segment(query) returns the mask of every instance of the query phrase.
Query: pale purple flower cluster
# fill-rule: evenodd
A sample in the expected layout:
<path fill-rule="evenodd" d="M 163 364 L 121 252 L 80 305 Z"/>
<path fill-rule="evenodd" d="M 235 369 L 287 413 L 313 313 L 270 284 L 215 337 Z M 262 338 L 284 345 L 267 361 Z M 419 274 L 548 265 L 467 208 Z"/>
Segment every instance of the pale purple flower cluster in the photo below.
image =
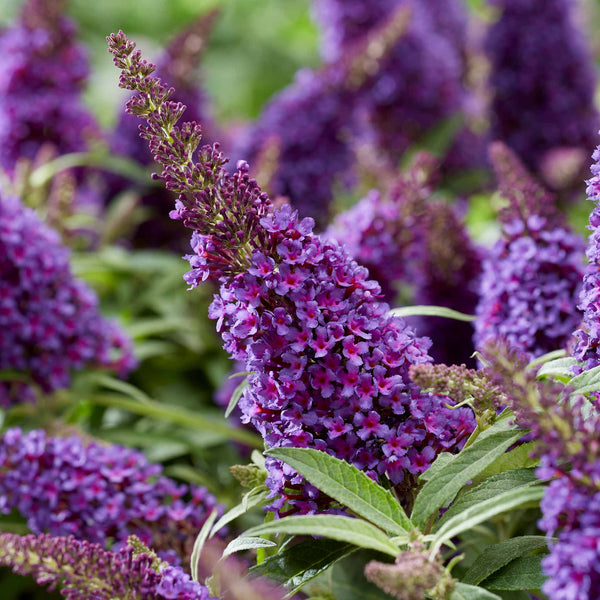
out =
<path fill-rule="evenodd" d="M 543 572 L 550 577 L 542 588 L 551 600 L 596 600 L 600 593 L 600 417 L 594 409 L 590 410 L 589 400 L 583 397 L 569 398 L 569 389 L 558 382 L 537 380 L 535 368 L 527 370 L 528 357 L 516 352 L 508 352 L 504 346 L 488 346 L 484 351 L 484 355 L 491 365 L 486 372 L 503 393 L 499 396 L 514 412 L 518 426 L 531 430 L 531 435 L 537 442 L 535 455 L 542 459 L 536 473 L 540 479 L 554 479 L 548 487 L 541 503 L 543 516 L 537 525 L 547 534 L 550 553 L 542 562 Z"/>
<path fill-rule="evenodd" d="M 0 441 L 0 511 L 6 515 L 15 509 L 27 519 L 27 525 L 35 534 L 70 535 L 103 545 L 113 541 L 121 545 L 133 534 L 154 549 L 166 552 L 165 557 L 176 562 L 189 558 L 194 537 L 213 508 L 217 506 L 216 499 L 203 487 L 181 485 L 161 475 L 162 465 L 149 463 L 141 452 L 116 445 L 93 442 L 87 445 L 79 437 L 55 438 L 47 436 L 43 430 L 34 430 L 24 434 L 19 428 L 8 429 Z"/>
<path fill-rule="evenodd" d="M 353 162 L 353 153 L 347 139 L 353 104 L 353 95 L 346 90 L 335 89 L 331 84 L 330 72 L 316 72 L 305 69 L 297 73 L 295 81 L 276 96 L 266 107 L 257 123 L 242 136 L 234 153 L 254 165 L 268 144 L 275 144 L 277 152 L 277 164 L 269 185 L 271 196 L 283 196 L 289 199 L 302 216 L 313 216 L 323 226 L 329 218 L 335 183 L 343 184 L 350 175 L 350 168 Z"/>
<path fill-rule="evenodd" d="M 577 300 L 583 277 L 584 268 L 582 264 L 584 243 L 580 236 L 573 233 L 555 209 L 553 198 L 539 187 L 508 148 L 500 143 L 491 147 L 492 159 L 500 180 L 500 189 L 510 205 L 500 213 L 500 218 L 503 224 L 501 239 L 494 245 L 485 261 L 475 325 L 475 341 L 477 348 L 499 337 L 533 357 L 565 347 L 575 329 L 581 321 L 581 314 L 577 308 Z"/>
<path fill-rule="evenodd" d="M 20 374 L 37 385 L 46 393 L 69 386 L 71 370 L 79 370 L 85 367 L 100 367 L 112 369 L 125 376 L 136 364 L 132 351 L 131 342 L 115 323 L 105 320 L 98 311 L 98 300 L 94 292 L 83 282 L 75 278 L 70 269 L 70 252 L 61 243 L 58 234 L 43 223 L 32 209 L 24 207 L 16 198 L 0 196 L 0 371 L 7 370 L 18 372 L 14 380 L 7 379 L 0 382 L 0 405 L 6 407 L 33 397 L 33 391 L 28 384 L 20 382 Z"/>
<path fill-rule="evenodd" d="M 401 5 L 410 9 L 410 22 L 407 30 L 397 42 L 377 73 L 362 90 L 357 102 L 356 118 L 365 128 L 365 134 L 374 146 L 386 151 L 395 162 L 412 142 L 418 139 L 430 128 L 460 111 L 466 98 L 466 93 L 462 81 L 464 69 L 463 56 L 466 20 L 466 9 L 460 0 L 445 1 L 443 7 L 438 6 L 439 2 L 404 0 L 377 2 L 358 0 L 347 2 L 340 0 L 321 0 L 317 5 L 317 15 L 324 29 L 325 55 L 329 58 L 339 57 L 346 51 L 349 44 L 370 28 L 380 25 Z"/>
<path fill-rule="evenodd" d="M 538 172 L 548 152 L 559 147 L 591 149 L 595 144 L 595 134 L 600 123 L 594 100 L 597 78 L 584 33 L 574 23 L 575 2 L 571 0 L 491 0 L 500 12 L 500 17 L 488 30 L 485 49 L 492 64 L 490 83 L 493 95 L 491 109 L 493 139 L 500 139 L 516 152 L 529 168 Z"/>
<path fill-rule="evenodd" d="M 587 193 L 589 200 L 595 203 L 594 207 L 590 216 L 589 227 L 592 231 L 590 235 L 586 252 L 589 263 L 586 269 L 579 299 L 579 307 L 583 314 L 582 328 L 575 332 L 576 341 L 572 349 L 573 356 L 585 363 L 584 369 L 590 369 L 600 364 L 600 298 L 598 292 L 600 288 L 600 153 L 600 147 L 597 147 L 593 155 L 594 163 L 591 168 L 593 177 L 588 181 Z"/>
<path fill-rule="evenodd" d="M 593 600 L 600 597 L 600 489 L 592 491 L 584 486 L 578 486 L 565 476 L 551 482 L 541 502 L 543 517 L 537 525 L 550 537 L 557 537 L 558 541 L 549 543 L 551 554 L 542 560 L 542 568 L 549 578 L 542 588 L 551 600 Z"/>
<path fill-rule="evenodd" d="M 191 270 L 185 278 L 193 288 L 206 279 L 220 280 L 221 287 L 210 308 L 231 358 L 245 361 L 247 371 L 254 372 L 239 404 L 243 414 L 260 431 L 268 445 L 313 446 L 347 460 L 377 478 L 386 474 L 395 485 L 409 485 L 442 450 L 452 451 L 460 447 L 475 425 L 471 409 L 446 409 L 447 398 L 424 394 L 408 380 L 408 365 L 428 361 L 426 340 L 416 338 L 401 319 L 388 316 L 388 305 L 377 301 L 381 287 L 337 243 L 314 236 L 312 218 L 300 219 L 288 204 L 275 210 L 241 163 L 232 176 L 224 172 L 222 154 L 204 147 L 195 163 L 191 158 L 199 143 L 198 128 L 194 123 L 175 127 L 183 107 L 168 101 L 168 93 L 158 80 L 149 76 L 153 67 L 144 61 L 121 32 L 108 38 L 117 66 L 122 69 L 121 86 L 141 92 L 129 106 L 129 110 L 148 119 L 144 134 L 163 168 L 162 179 L 180 195 L 173 215 L 193 229 Z M 287 498 L 295 510 L 312 511 L 318 507 L 318 492 L 289 468 L 271 459 L 267 464 L 271 491 L 285 494 L 272 505 L 279 510 Z"/>
<path fill-rule="evenodd" d="M 44 0 L 27 0 L 22 9 L 19 21 L 16 25 L 3 31 L 0 35 L 0 131 L 0 165 L 10 173 L 17 160 L 22 157 L 33 159 L 44 144 L 50 144 L 60 154 L 86 150 L 88 138 L 98 134 L 97 124 L 91 114 L 82 103 L 81 94 L 88 72 L 87 58 L 84 48 L 73 40 L 76 32 L 73 22 L 62 14 L 64 2 Z"/>
<path fill-rule="evenodd" d="M 205 586 L 192 580 L 181 568 L 156 563 L 156 558 L 147 554 L 137 554 L 130 545 L 116 552 L 109 552 L 100 545 L 67 537 L 52 537 L 48 535 L 32 535 L 20 536 L 3 532 L 0 536 L 0 564 L 21 575 L 31 576 L 41 585 L 48 586 L 49 590 L 59 589 L 68 600 L 109 600 L 125 598 L 140 600 L 209 600 L 209 592 Z"/>

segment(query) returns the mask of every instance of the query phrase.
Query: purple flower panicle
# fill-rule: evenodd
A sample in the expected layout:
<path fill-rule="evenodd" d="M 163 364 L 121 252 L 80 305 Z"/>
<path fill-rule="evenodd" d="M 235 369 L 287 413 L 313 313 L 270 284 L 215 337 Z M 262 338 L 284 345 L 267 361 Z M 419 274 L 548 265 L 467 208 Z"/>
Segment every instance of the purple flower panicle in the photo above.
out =
<path fill-rule="evenodd" d="M 492 0 L 500 12 L 499 19 L 489 28 L 485 44 L 492 67 L 490 82 L 492 90 L 492 138 L 504 141 L 532 171 L 539 173 L 548 152 L 556 149 L 567 148 L 587 149 L 593 147 L 599 119 L 594 100 L 597 77 L 585 35 L 574 23 L 575 2 L 571 0 Z"/>
<path fill-rule="evenodd" d="M 158 562 L 151 554 L 137 554 L 131 546 L 124 547 L 117 552 L 109 552 L 100 545 L 67 537 L 52 537 L 48 535 L 32 535 L 20 536 L 8 533 L 0 533 L 0 565 L 11 568 L 17 574 L 33 577 L 38 584 L 48 587 L 50 591 L 59 589 L 68 600 L 109 600 L 124 598 L 132 600 L 209 600 L 209 593 L 206 587 L 194 581 L 180 568 Z"/>
<path fill-rule="evenodd" d="M 586 253 L 588 262 L 579 299 L 579 308 L 583 313 L 582 327 L 575 332 L 575 342 L 572 349 L 572 356 L 585 363 L 584 369 L 590 369 L 600 364 L 600 298 L 599 294 L 600 284 L 600 145 L 593 154 L 594 162 L 592 166 L 592 178 L 587 181 L 587 189 L 588 199 L 594 203 L 594 207 L 591 213 L 589 221 L 589 228 L 592 232 L 589 237 Z"/>
<path fill-rule="evenodd" d="M 43 223 L 32 209 L 24 207 L 16 198 L 0 196 L 0 371 L 9 370 L 25 376 L 47 393 L 69 386 L 71 371 L 91 367 L 109 368 L 125 376 L 136 364 L 132 354 L 131 342 L 115 324 L 104 319 L 98 311 L 98 300 L 94 292 L 72 274 L 69 261 L 70 255 L 68 249 L 61 245 L 58 234 Z M 34 397 L 32 388 L 17 378 L 0 382 L 0 405 L 5 407 Z"/>
<path fill-rule="evenodd" d="M 16 428 L 7 430 L 0 440 L 0 511 L 7 514 L 15 509 L 26 518 L 31 532 L 63 536 L 70 535 L 103 545 L 111 541 L 122 545 L 130 535 L 135 535 L 157 551 L 166 552 L 165 556 L 176 561 L 188 559 L 195 536 L 212 509 L 218 506 L 215 499 L 205 488 L 180 485 L 161 474 L 162 466 L 148 462 L 142 453 L 116 445 L 93 442 L 87 444 L 77 437 L 59 438 L 48 437 L 42 429 L 25 433 Z"/>
<path fill-rule="evenodd" d="M 244 361 L 247 371 L 253 371 L 239 405 L 245 418 L 259 430 L 269 446 L 312 446 L 345 459 L 377 478 L 386 475 L 396 485 L 405 484 L 427 468 L 439 451 L 458 448 L 475 425 L 470 409 L 446 409 L 447 398 L 421 394 L 407 379 L 408 365 L 428 361 L 426 340 L 418 339 L 402 320 L 388 316 L 388 306 L 378 301 L 380 287 L 338 244 L 312 234 L 313 219 L 300 219 L 288 204 L 276 210 L 247 173 L 247 165 L 241 162 L 233 175 L 223 171 L 224 158 L 215 148 L 201 148 L 196 161 L 192 160 L 199 141 L 198 124 L 175 125 L 184 108 L 168 101 L 169 92 L 150 74 L 152 70 L 121 32 L 108 38 L 116 65 L 122 69 L 121 86 L 141 92 L 129 103 L 129 110 L 148 119 L 144 134 L 163 169 L 161 178 L 180 195 L 173 215 L 193 229 L 191 270 L 185 277 L 192 288 L 209 278 L 222 284 L 209 310 L 231 358 Z M 317 491 L 291 470 L 277 461 L 267 460 L 271 492 L 284 494 L 272 507 L 279 510 L 287 498 L 295 510 L 312 511 L 319 507 Z"/>
<path fill-rule="evenodd" d="M 254 167 L 271 146 L 276 146 L 276 166 L 269 182 L 269 191 L 273 197 L 285 196 L 299 212 L 300 216 L 312 216 L 321 229 L 329 219 L 335 186 L 343 186 L 353 181 L 354 152 L 350 139 L 356 104 L 371 87 L 399 38 L 405 36 L 410 14 L 400 4 L 398 9 L 390 12 L 386 20 L 367 31 L 349 45 L 345 54 L 319 71 L 305 69 L 298 72 L 295 81 L 271 100 L 264 110 L 256 125 L 249 129 L 239 141 L 234 154 L 247 161 Z"/>
<path fill-rule="evenodd" d="M 11 173 L 19 157 L 34 159 L 43 145 L 49 144 L 60 154 L 87 150 L 87 139 L 98 135 L 98 127 L 91 114 L 82 103 L 81 95 L 88 73 L 87 57 L 84 48 L 74 40 L 76 32 L 74 23 L 63 14 L 64 4 L 61 0 L 27 0 L 23 6 L 18 23 L 0 34 L 0 53 L 2 57 L 0 68 L 0 166 Z"/>
<path fill-rule="evenodd" d="M 549 578 L 542 588 L 551 600 L 594 600 L 600 596 L 600 417 L 596 410 L 590 408 L 588 399 L 581 397 L 572 399 L 561 383 L 537 380 L 535 369 L 526 369 L 527 357 L 522 354 L 508 351 L 505 346 L 487 346 L 484 355 L 492 364 L 487 372 L 494 383 L 502 388 L 502 400 L 513 410 L 518 426 L 530 429 L 536 444 L 535 454 L 542 459 L 536 473 L 540 479 L 552 479 L 541 502 L 542 518 L 537 525 L 547 534 L 550 555 L 542 560 L 543 571 Z"/>
<path fill-rule="evenodd" d="M 516 348 L 523 350 L 533 357 L 565 347 L 575 329 L 581 321 L 581 314 L 577 308 L 577 299 L 583 277 L 583 240 L 572 232 L 554 205 L 552 197 L 542 189 L 525 170 L 515 155 L 502 143 L 492 145 L 491 156 L 500 181 L 500 191 L 508 201 L 508 207 L 501 211 L 502 237 L 495 245 L 485 261 L 475 325 L 475 344 L 479 347 L 494 339 L 503 338 Z"/>

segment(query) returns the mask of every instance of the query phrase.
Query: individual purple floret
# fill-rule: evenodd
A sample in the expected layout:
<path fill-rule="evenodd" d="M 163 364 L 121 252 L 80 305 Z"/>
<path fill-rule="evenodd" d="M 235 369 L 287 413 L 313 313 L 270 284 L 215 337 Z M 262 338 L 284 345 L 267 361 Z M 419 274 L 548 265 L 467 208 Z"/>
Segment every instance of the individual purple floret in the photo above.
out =
<path fill-rule="evenodd" d="M 594 203 L 594 207 L 591 213 L 589 221 L 589 228 L 592 232 L 589 237 L 586 254 L 589 262 L 585 272 L 579 302 L 579 308 L 583 313 L 583 320 L 582 327 L 575 332 L 576 341 L 572 349 L 572 355 L 579 360 L 585 362 L 584 369 L 590 369 L 600 364 L 600 299 L 598 291 L 600 290 L 600 146 L 595 149 L 593 156 L 594 162 L 591 168 L 592 177 L 587 183 L 587 189 L 588 199 Z"/>
<path fill-rule="evenodd" d="M 35 534 L 69 535 L 103 545 L 113 542 L 123 544 L 130 535 L 135 535 L 154 549 L 177 561 L 188 561 L 196 535 L 213 508 L 217 507 L 216 499 L 203 487 L 181 485 L 161 475 L 162 465 L 149 463 L 141 452 L 117 445 L 92 442 L 87 444 L 77 437 L 55 438 L 47 436 L 42 429 L 25 433 L 15 428 L 7 430 L 0 440 L 0 509 L 5 515 L 16 509 L 26 519 L 29 529 Z"/>
<path fill-rule="evenodd" d="M 484 355 L 491 365 L 486 371 L 503 392 L 501 401 L 513 409 L 518 426 L 531 430 L 531 436 L 537 441 L 535 453 L 542 461 L 536 473 L 540 479 L 552 479 L 541 502 L 543 516 L 538 525 L 547 535 L 550 555 L 542 560 L 543 571 L 549 578 L 542 588 L 551 600 L 595 600 L 600 594 L 600 418 L 597 412 L 589 407 L 589 400 L 582 397 L 569 398 L 562 383 L 536 380 L 536 369 L 526 370 L 527 357 L 507 352 L 506 347 L 489 347 L 484 350 Z"/>
<path fill-rule="evenodd" d="M 495 339 L 501 338 L 533 357 L 565 347 L 574 330 L 581 321 L 581 314 L 576 306 L 583 275 L 583 240 L 572 232 L 554 206 L 553 198 L 538 185 L 525 170 L 515 155 L 502 143 L 492 145 L 491 155 L 500 183 L 500 191 L 510 204 L 500 215 L 502 226 L 502 238 L 494 245 L 485 261 L 475 325 L 475 343 L 478 348 Z"/>
<path fill-rule="evenodd" d="M 426 340 L 416 338 L 401 319 L 388 316 L 388 305 L 378 301 L 380 287 L 338 244 L 313 235 L 313 219 L 300 219 L 288 204 L 276 209 L 248 173 L 244 162 L 230 175 L 222 168 L 225 160 L 216 149 L 204 146 L 193 160 L 200 138 L 199 124 L 175 125 L 184 107 L 168 101 L 169 91 L 155 78 L 149 76 L 152 70 L 122 33 L 109 37 L 110 49 L 121 72 L 120 86 L 140 92 L 129 104 L 128 110 L 147 119 L 143 134 L 164 170 L 160 176 L 169 188 L 181 194 L 172 215 L 194 230 L 192 237 L 193 254 L 188 257 L 193 268 L 185 277 L 192 288 L 209 278 L 222 284 L 209 310 L 231 358 L 244 361 L 247 371 L 253 371 L 239 405 L 246 419 L 258 429 L 269 446 L 312 446 L 347 460 L 377 478 L 385 475 L 402 491 L 402 486 L 410 487 L 416 476 L 428 467 L 438 452 L 459 448 L 475 424 L 470 409 L 446 409 L 447 398 L 422 394 L 407 378 L 408 365 L 428 361 Z M 279 510 L 287 498 L 294 510 L 313 511 L 329 502 L 294 472 L 277 461 L 267 459 L 268 484 L 274 494 L 283 494 L 272 506 Z"/>
<path fill-rule="evenodd" d="M 490 0 L 500 13 L 499 18 L 489 29 L 485 44 L 492 67 L 490 82 L 493 96 L 491 108 L 492 138 L 504 141 L 532 171 L 539 173 L 548 152 L 557 149 L 589 149 L 595 145 L 595 135 L 600 123 L 594 101 L 597 80 L 596 71 L 584 33 L 574 23 L 575 2 L 571 0 Z M 581 162 L 577 174 L 585 166 Z"/>
<path fill-rule="evenodd" d="M 73 537 L 52 537 L 48 535 L 32 535 L 20 536 L 8 533 L 0 533 L 0 565 L 11 568 L 17 574 L 33 577 L 38 584 L 47 586 L 50 591 L 59 589 L 67 600 L 113 600 L 117 599 L 140 600 L 209 600 L 209 592 L 205 586 L 192 580 L 181 568 L 171 566 L 156 560 L 155 556 L 146 553 L 138 554 L 130 545 L 116 552 L 109 552 L 98 544 L 78 540 Z"/>
<path fill-rule="evenodd" d="M 70 269 L 70 252 L 61 244 L 58 234 L 43 223 L 32 209 L 24 207 L 16 198 L 0 196 L 0 371 L 16 371 L 14 378 L 4 378 L 0 383 L 0 405 L 5 407 L 33 398 L 33 389 L 22 378 L 39 386 L 44 394 L 69 386 L 71 371 L 91 367 L 109 368 L 124 376 L 135 366 L 131 342 L 116 324 L 103 318 L 98 310 L 98 300 L 94 292 L 83 282 L 75 278 Z"/>
<path fill-rule="evenodd" d="M 20 157 L 33 159 L 44 144 L 51 144 L 58 154 L 87 150 L 87 139 L 98 135 L 98 127 L 91 114 L 82 103 L 81 94 L 88 72 L 87 56 L 83 47 L 74 41 L 76 30 L 73 22 L 63 15 L 64 2 L 57 0 L 27 0 L 23 6 L 18 23 L 0 33 L 0 54 L 2 58 L 0 65 L 0 166 L 10 173 Z"/>

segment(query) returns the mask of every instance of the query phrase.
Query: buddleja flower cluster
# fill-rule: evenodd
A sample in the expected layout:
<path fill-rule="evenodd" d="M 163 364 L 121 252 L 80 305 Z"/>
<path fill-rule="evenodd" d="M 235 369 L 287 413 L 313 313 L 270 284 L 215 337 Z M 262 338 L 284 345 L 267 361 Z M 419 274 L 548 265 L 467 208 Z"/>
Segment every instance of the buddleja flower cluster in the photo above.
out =
<path fill-rule="evenodd" d="M 244 163 L 231 176 L 222 169 L 224 159 L 215 149 L 202 148 L 195 163 L 191 159 L 199 141 L 199 125 L 186 123 L 180 128 L 174 126 L 184 107 L 168 101 L 169 91 L 155 78 L 149 77 L 152 70 L 121 32 L 108 38 L 117 66 L 122 69 L 121 86 L 141 92 L 129 104 L 129 111 L 146 117 L 148 124 L 143 133 L 164 170 L 162 176 L 168 188 L 181 193 L 173 215 L 195 230 L 192 237 L 193 254 L 188 257 L 193 268 L 185 277 L 192 288 L 208 278 L 222 283 L 209 310 L 232 358 L 245 361 L 247 371 L 253 371 L 240 403 L 245 420 L 253 423 L 269 445 L 312 446 L 344 458 L 377 478 L 386 474 L 394 484 L 406 483 L 428 466 L 439 451 L 458 449 L 475 424 L 470 409 L 446 409 L 447 398 L 420 393 L 407 379 L 408 365 L 428 361 L 426 340 L 416 338 L 400 319 L 387 316 L 388 306 L 377 301 L 381 288 L 338 244 L 312 235 L 313 219 L 300 219 L 288 204 L 275 210 L 248 174 Z M 273 493 L 284 493 L 273 506 L 280 509 L 286 498 L 300 511 L 315 511 L 319 493 L 290 469 L 273 460 L 267 460 L 268 483 Z"/>
<path fill-rule="evenodd" d="M 324 30 L 324 55 L 329 59 L 340 57 L 345 53 L 349 45 L 365 31 L 382 23 L 401 5 L 410 9 L 410 22 L 408 30 L 399 40 L 377 74 L 358 100 L 357 116 L 363 123 L 374 146 L 385 151 L 396 161 L 409 145 L 431 127 L 460 110 L 465 98 L 465 90 L 462 83 L 464 67 L 462 51 L 466 37 L 466 14 L 464 5 L 458 0 L 442 2 L 430 0 L 388 0 L 380 2 L 365 0 L 318 0 L 316 14 Z"/>
<path fill-rule="evenodd" d="M 410 16 L 401 5 L 399 10 L 390 11 L 387 19 L 378 26 L 370 29 L 348 47 L 346 52 L 335 61 L 318 71 L 304 69 L 297 73 L 295 81 L 271 100 L 264 110 L 256 125 L 248 130 L 238 141 L 233 153 L 255 166 L 273 149 L 276 156 L 269 183 L 270 195 L 286 197 L 303 217 L 312 216 L 320 228 L 329 220 L 335 185 L 343 186 L 352 182 L 354 175 L 351 168 L 354 162 L 354 153 L 350 139 L 356 104 L 373 83 L 399 38 L 404 37 Z"/>
<path fill-rule="evenodd" d="M 0 202 L 0 370 L 18 371 L 17 377 L 0 382 L 0 405 L 5 407 L 34 398 L 33 387 L 21 380 L 21 376 L 39 386 L 45 394 L 69 385 L 71 371 L 91 367 L 110 368 L 123 376 L 135 366 L 130 341 L 118 327 L 101 316 L 96 295 L 86 284 L 74 277 L 70 269 L 70 253 L 62 244 L 57 233 L 42 223 L 34 211 L 23 206 L 17 199 L 2 195 Z"/>
<path fill-rule="evenodd" d="M 477 313 L 475 342 L 478 347 L 494 339 L 505 339 L 513 346 L 535 357 L 566 346 L 574 329 L 580 324 L 581 314 L 576 307 L 583 276 L 582 260 L 584 245 L 583 240 L 571 230 L 554 206 L 554 200 L 531 177 L 507 147 L 499 143 L 492 146 L 491 154 L 500 182 L 500 191 L 510 204 L 500 215 L 502 226 L 502 237 L 496 244 L 485 262 Z"/>
<path fill-rule="evenodd" d="M 574 23 L 575 3 L 570 0 L 493 0 L 492 4 L 500 10 L 500 17 L 488 30 L 485 44 L 492 66 L 490 81 L 493 94 L 491 113 L 493 139 L 501 140 L 514 150 L 530 169 L 539 172 L 552 149 L 575 148 L 582 150 L 583 156 L 580 166 L 584 164 L 588 149 L 595 146 L 595 137 L 600 121 L 594 102 L 597 77 L 584 35 Z"/>
<path fill-rule="evenodd" d="M 587 193 L 589 200 L 595 203 L 589 221 L 589 228 L 592 232 L 589 238 L 586 254 L 589 262 L 585 274 L 581 291 L 579 308 L 583 313 L 583 321 L 581 329 L 575 332 L 576 341 L 572 349 L 573 356 L 584 363 L 584 370 L 592 368 L 600 364 L 600 321 L 598 317 L 600 310 L 600 299 L 598 295 L 598 289 L 600 289 L 600 192 L 600 145 L 593 154 L 594 162 L 591 168 L 593 177 L 588 181 Z"/>
<path fill-rule="evenodd" d="M 417 304 L 440 305 L 469 314 L 474 311 L 477 300 L 477 289 L 481 266 L 480 252 L 471 241 L 455 208 L 442 201 L 431 198 L 430 174 L 434 167 L 432 158 L 422 154 L 406 174 L 399 177 L 386 195 L 373 190 L 352 208 L 338 215 L 324 234 L 343 243 L 350 254 L 380 283 L 385 299 L 390 302 L 396 300 L 402 286 L 411 289 L 413 302 Z M 472 327 L 468 324 L 446 319 L 412 319 L 419 334 L 429 336 L 433 341 L 431 352 L 436 361 L 461 363 L 468 360 L 474 349 L 471 342 Z"/>
<path fill-rule="evenodd" d="M 485 354 L 491 364 L 488 372 L 494 382 L 503 389 L 503 398 L 513 410 L 518 424 L 531 430 L 532 436 L 537 442 L 536 453 L 542 460 L 536 474 L 542 479 L 554 478 L 549 485 L 541 503 L 543 516 L 538 525 L 547 534 L 551 554 L 542 561 L 543 572 L 550 577 L 542 589 L 550 598 L 564 600 L 593 600 L 600 595 L 600 470 L 600 418 L 595 410 L 590 410 L 589 400 L 582 397 L 569 399 L 562 384 L 536 381 L 535 370 L 525 370 L 527 359 L 523 354 L 508 352 L 505 346 L 488 347 Z"/>
<path fill-rule="evenodd" d="M 63 536 L 70 535 L 103 545 L 111 541 L 121 545 L 133 534 L 174 562 L 189 558 L 194 538 L 209 514 L 217 506 L 216 499 L 202 487 L 181 485 L 161 475 L 162 465 L 149 463 L 141 452 L 116 445 L 93 442 L 86 445 L 79 437 L 55 438 L 47 436 L 42 429 L 25 433 L 16 428 L 7 430 L 0 440 L 0 509 L 5 515 L 15 509 L 27 519 L 27 525 L 32 532 Z"/>
<path fill-rule="evenodd" d="M 87 149 L 87 139 L 98 134 L 98 129 L 94 119 L 81 102 L 81 94 L 88 72 L 87 56 L 84 47 L 75 42 L 75 24 L 63 14 L 64 1 L 28 0 L 23 6 L 18 24 L 2 33 L 0 40 L 0 53 L 3 58 L 0 65 L 0 88 L 3 92 L 0 96 L 0 166 L 11 173 L 19 157 L 33 159 L 44 144 L 51 144 L 59 154 L 81 151 Z"/>
<path fill-rule="evenodd" d="M 20 536 L 3 532 L 0 536 L 0 565 L 11 568 L 16 573 L 34 578 L 38 584 L 48 586 L 49 590 L 59 589 L 68 600 L 113 600 L 117 599 L 140 600 L 209 600 L 209 593 L 206 587 L 194 581 L 179 568 L 158 562 L 155 557 L 147 553 L 137 554 L 130 545 L 116 552 L 108 552 L 100 545 L 67 537 L 52 537 L 48 535 L 34 535 Z"/>

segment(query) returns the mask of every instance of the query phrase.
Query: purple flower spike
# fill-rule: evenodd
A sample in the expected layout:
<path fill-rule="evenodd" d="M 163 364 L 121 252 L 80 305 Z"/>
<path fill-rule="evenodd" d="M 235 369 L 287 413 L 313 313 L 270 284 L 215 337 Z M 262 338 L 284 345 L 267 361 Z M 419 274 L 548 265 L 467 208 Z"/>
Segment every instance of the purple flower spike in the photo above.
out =
<path fill-rule="evenodd" d="M 600 320 L 598 316 L 600 312 L 600 271 L 599 267 L 600 263 L 600 145 L 593 153 L 594 163 L 591 169 L 593 177 L 587 181 L 587 189 L 588 199 L 594 203 L 594 207 L 590 216 L 589 228 L 592 232 L 589 237 L 586 254 L 589 262 L 583 281 L 583 285 L 579 299 L 579 307 L 583 312 L 582 328 L 575 332 L 576 341 L 572 350 L 573 357 L 585 362 L 584 370 L 590 369 L 600 364 Z"/>
<path fill-rule="evenodd" d="M 3 57 L 0 66 L 0 165 L 11 174 L 18 159 L 22 157 L 33 159 L 44 144 L 49 144 L 60 154 L 87 150 L 87 138 L 98 136 L 98 127 L 90 112 L 83 105 L 81 95 L 88 73 L 87 57 L 84 48 L 74 41 L 76 30 L 73 22 L 63 15 L 64 3 L 60 0 L 27 0 L 23 6 L 17 25 L 2 32 L 0 39 L 0 53 Z"/>
<path fill-rule="evenodd" d="M 492 90 L 492 138 L 504 141 L 533 172 L 540 173 L 550 151 L 564 149 L 582 149 L 586 151 L 593 147 L 600 122 L 594 101 L 597 77 L 590 50 L 587 46 L 585 34 L 574 23 L 575 2 L 571 0 L 491 0 L 499 10 L 501 16 L 489 29 L 485 44 L 492 66 L 490 83 Z M 583 161 L 574 172 L 577 176 L 584 167 Z"/>
<path fill-rule="evenodd" d="M 500 191 L 509 202 L 509 206 L 499 214 L 503 224 L 502 238 L 498 241 L 485 261 L 477 313 L 475 344 L 479 348 L 489 341 L 500 338 L 507 340 L 514 347 L 524 351 L 533 357 L 565 347 L 575 329 L 581 321 L 581 314 L 577 307 L 577 300 L 583 277 L 583 240 L 572 232 L 554 206 L 553 199 L 527 173 L 515 155 L 502 143 L 492 145 L 491 155 L 500 181 Z"/>
<path fill-rule="evenodd" d="M 160 177 L 180 195 L 173 216 L 194 230 L 187 281 L 192 288 L 209 278 L 222 284 L 209 310 L 231 358 L 245 363 L 245 371 L 252 372 L 239 404 L 244 421 L 253 423 L 269 446 L 308 445 L 344 458 L 376 478 L 388 475 L 395 484 L 408 487 L 439 452 L 459 449 L 475 425 L 470 408 L 447 409 L 448 398 L 422 394 L 408 379 L 408 366 L 428 361 L 426 340 L 417 338 L 401 319 L 388 316 L 388 305 L 380 302 L 381 287 L 336 243 L 312 234 L 313 219 L 301 219 L 288 204 L 276 209 L 248 173 L 243 161 L 232 175 L 223 170 L 224 158 L 215 148 L 203 147 L 193 161 L 199 142 L 199 125 L 192 123 L 175 126 L 184 108 L 168 100 L 170 93 L 157 78 L 149 77 L 153 69 L 121 32 L 109 38 L 110 49 L 121 72 L 121 86 L 140 92 L 129 104 L 129 110 L 147 119 L 143 134 L 164 171 Z M 268 485 L 279 497 L 271 506 L 278 511 L 287 498 L 293 510 L 309 511 L 329 507 L 329 502 L 295 472 L 275 460 L 267 459 Z M 401 436 L 404 432 L 412 437 L 412 451 L 401 464 L 384 455 L 380 434 Z M 353 429 L 341 435 L 339 427 L 331 427 L 338 416 Z M 429 418 L 434 414 L 445 415 L 443 430 Z M 355 378 L 356 386 L 347 386 L 347 378 Z"/>
<path fill-rule="evenodd" d="M 73 536 L 103 545 L 111 540 L 122 546 L 130 535 L 135 535 L 156 550 L 166 552 L 165 556 L 177 562 L 189 559 L 195 536 L 210 513 L 217 506 L 216 499 L 204 488 L 181 485 L 161 475 L 162 465 L 148 463 L 143 453 L 120 446 L 92 442 L 86 446 L 78 437 L 60 438 L 49 437 L 40 429 L 24 434 L 20 429 L 9 429 L 0 440 L 0 511 L 7 514 L 16 509 L 25 518 L 31 532 Z"/>
<path fill-rule="evenodd" d="M 0 196 L 0 370 L 18 371 L 47 393 L 69 386 L 71 371 L 91 367 L 109 368 L 124 376 L 137 364 L 132 354 L 131 342 L 115 323 L 103 319 L 98 310 L 98 300 L 93 291 L 71 274 L 68 249 L 62 246 L 57 233 L 42 223 L 33 210 L 25 207 L 15 198 Z M 0 382 L 0 405 L 7 407 L 34 397 L 32 389 L 18 378 Z"/>
<path fill-rule="evenodd" d="M 46 586 L 51 591 L 59 588 L 67 600 L 110 600 L 118 598 L 127 598 L 133 600 L 212 600 L 206 587 L 194 581 L 180 568 L 171 566 L 156 560 L 155 556 L 145 553 L 138 554 L 130 545 L 117 552 L 106 551 L 102 546 L 70 537 L 52 537 L 48 535 L 32 535 L 20 536 L 8 533 L 0 533 L 0 564 L 10 568 L 17 574 L 33 577 L 38 584 Z"/>

